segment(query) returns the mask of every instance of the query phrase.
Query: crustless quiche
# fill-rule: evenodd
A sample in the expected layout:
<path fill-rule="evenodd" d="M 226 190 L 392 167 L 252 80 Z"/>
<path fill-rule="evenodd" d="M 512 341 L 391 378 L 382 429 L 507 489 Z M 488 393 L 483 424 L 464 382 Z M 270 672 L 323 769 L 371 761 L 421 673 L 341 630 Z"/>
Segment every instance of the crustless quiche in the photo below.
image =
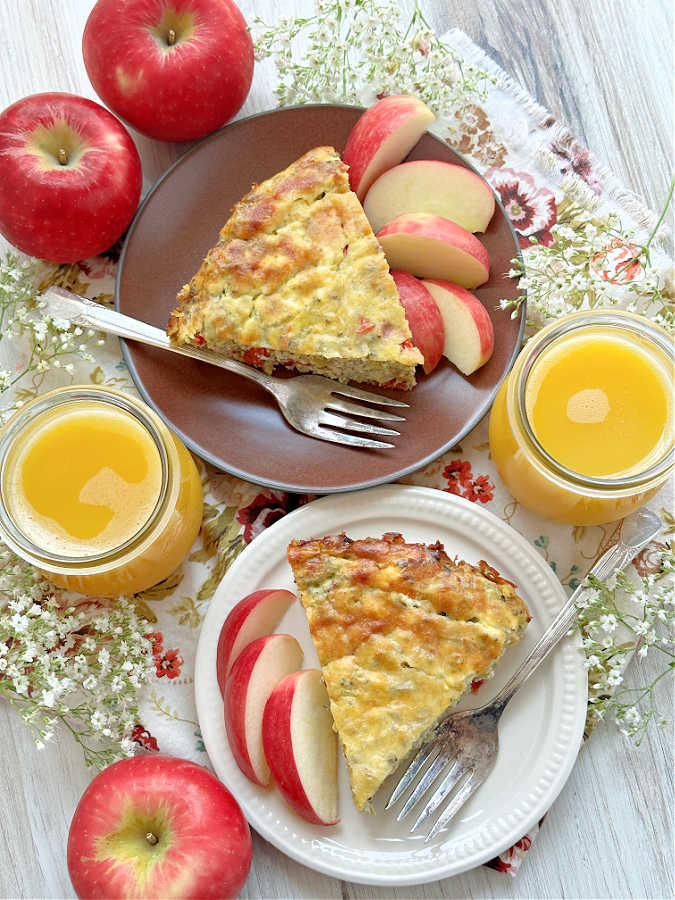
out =
<path fill-rule="evenodd" d="M 424 360 L 411 341 L 411 333 L 384 255 L 356 196 L 349 188 L 347 168 L 332 147 L 317 147 L 265 182 L 255 186 L 233 209 L 216 246 L 210 250 L 195 276 L 178 294 L 178 304 L 169 321 L 166 333 L 178 344 L 202 346 L 272 372 L 275 365 L 323 374 L 344 381 L 352 380 L 408 389 L 415 384 L 415 366 Z"/>
<path fill-rule="evenodd" d="M 370 811 L 370 800 L 385 779 L 421 741 L 443 713 L 456 702 L 475 679 L 486 678 L 507 646 L 518 641 L 531 617 L 512 584 L 502 578 L 483 560 L 475 566 L 448 558 L 441 545 L 407 544 L 400 534 L 386 534 L 380 539 L 351 540 L 343 534 L 290 543 L 288 556 L 326 682 L 333 718 L 346 758 L 355 805 L 360 810 Z"/>

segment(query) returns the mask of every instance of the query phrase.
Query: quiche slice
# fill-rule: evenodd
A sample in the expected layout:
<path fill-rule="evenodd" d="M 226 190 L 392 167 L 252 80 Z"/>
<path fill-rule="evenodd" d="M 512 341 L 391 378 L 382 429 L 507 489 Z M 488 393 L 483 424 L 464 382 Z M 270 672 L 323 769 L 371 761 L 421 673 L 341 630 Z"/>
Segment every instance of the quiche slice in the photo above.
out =
<path fill-rule="evenodd" d="M 233 208 L 231 217 L 222 228 L 218 244 L 210 250 L 194 278 L 178 293 L 178 305 L 169 319 L 167 334 L 177 344 L 201 346 L 272 372 L 276 365 L 322 374 L 345 382 L 351 380 L 407 389 L 415 385 L 415 366 L 424 360 L 412 343 L 411 334 L 388 264 L 356 195 L 349 188 L 347 168 L 332 147 L 317 147 L 278 174 L 256 186 Z"/>
<path fill-rule="evenodd" d="M 513 586 L 482 560 L 477 566 L 448 558 L 442 545 L 407 544 L 400 534 L 386 534 L 380 539 L 351 540 L 344 534 L 309 540 L 294 540 L 288 547 L 288 557 L 307 617 L 330 699 L 331 711 L 346 759 L 355 806 L 362 811 L 372 811 L 370 801 L 378 788 L 412 750 L 422 743 L 427 732 L 476 679 L 486 679 L 505 648 L 519 640 L 531 616 Z"/>

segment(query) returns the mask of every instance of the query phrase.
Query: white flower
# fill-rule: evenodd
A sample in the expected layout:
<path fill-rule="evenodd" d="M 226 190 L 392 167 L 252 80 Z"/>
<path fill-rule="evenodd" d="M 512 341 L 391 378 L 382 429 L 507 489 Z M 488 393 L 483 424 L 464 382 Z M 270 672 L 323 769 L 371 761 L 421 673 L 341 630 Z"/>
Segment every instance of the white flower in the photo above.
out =
<path fill-rule="evenodd" d="M 9 624 L 14 631 L 20 634 L 25 633 L 28 629 L 29 623 L 27 618 L 23 615 L 16 613 L 11 618 Z"/>
<path fill-rule="evenodd" d="M 623 676 L 617 669 L 613 669 L 609 674 L 607 678 L 607 684 L 612 687 L 618 686 L 623 680 Z"/>
<path fill-rule="evenodd" d="M 96 710 L 90 717 L 90 721 L 92 728 L 96 731 L 101 731 L 106 723 L 106 717 L 102 714 L 100 710 Z"/>

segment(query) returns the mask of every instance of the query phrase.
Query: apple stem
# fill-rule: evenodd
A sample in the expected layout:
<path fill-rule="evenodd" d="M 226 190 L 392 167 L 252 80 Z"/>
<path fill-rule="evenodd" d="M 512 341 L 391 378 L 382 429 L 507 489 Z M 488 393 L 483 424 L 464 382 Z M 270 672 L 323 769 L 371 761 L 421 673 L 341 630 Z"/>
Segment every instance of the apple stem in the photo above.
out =
<path fill-rule="evenodd" d="M 158 839 L 156 835 L 152 832 L 148 832 L 145 836 L 148 843 L 152 846 L 156 845 L 158 843 Z"/>
<path fill-rule="evenodd" d="M 167 36 L 167 42 L 169 46 L 174 45 L 176 40 L 176 33 L 173 28 L 169 28 Z"/>
<path fill-rule="evenodd" d="M 65 148 L 61 147 L 57 153 L 57 158 L 60 165 L 67 165 L 69 160 L 67 152 Z"/>

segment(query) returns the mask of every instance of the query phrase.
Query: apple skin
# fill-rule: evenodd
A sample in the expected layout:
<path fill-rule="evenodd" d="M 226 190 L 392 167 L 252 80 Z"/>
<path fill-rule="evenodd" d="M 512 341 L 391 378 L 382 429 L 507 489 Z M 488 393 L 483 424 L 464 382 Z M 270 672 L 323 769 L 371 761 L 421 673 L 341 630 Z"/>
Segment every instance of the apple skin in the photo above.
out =
<path fill-rule="evenodd" d="M 226 680 L 234 662 L 244 647 L 257 638 L 270 634 L 274 630 L 289 607 L 296 598 L 294 594 L 288 590 L 264 589 L 249 594 L 233 607 L 222 626 L 217 647 L 217 679 L 222 694 L 224 694 Z"/>
<path fill-rule="evenodd" d="M 364 204 L 364 209 L 374 231 L 378 230 L 388 221 L 401 215 L 417 212 L 441 216 L 455 222 L 471 232 L 485 232 L 494 213 L 495 205 L 494 194 L 490 186 L 483 178 L 466 167 L 437 160 L 415 160 L 392 167 L 375 181 L 368 192 Z"/>
<path fill-rule="evenodd" d="M 247 878 L 252 856 L 250 828 L 233 796 L 217 778 L 204 768 L 186 760 L 160 755 L 146 755 L 121 760 L 104 769 L 89 785 L 80 799 L 70 826 L 67 849 L 67 864 L 73 887 L 79 898 L 115 898 L 119 900 L 165 897 L 182 898 L 235 898 Z M 149 834 L 159 839 L 153 844 L 145 837 Z"/>
<path fill-rule="evenodd" d="M 338 822 L 337 739 L 329 706 L 329 698 L 319 670 L 308 669 L 292 673 L 280 681 L 271 693 L 264 710 L 262 732 L 264 751 L 273 776 L 286 802 L 304 819 L 314 824 L 326 826 L 334 825 Z"/>
<path fill-rule="evenodd" d="M 445 339 L 443 319 L 433 298 L 422 282 L 408 273 L 400 270 L 392 270 L 391 274 L 396 284 L 411 332 L 413 344 L 419 349 L 424 358 L 423 370 L 427 375 L 434 369 L 442 357 Z"/>
<path fill-rule="evenodd" d="M 437 304 L 444 322 L 445 338 L 443 353 L 463 374 L 469 375 L 485 364 L 492 355 L 494 347 L 494 328 L 488 312 L 478 298 L 459 285 L 447 281 L 437 280 L 428 280 L 423 283 Z"/>
<path fill-rule="evenodd" d="M 98 0 L 87 19 L 82 42 L 85 68 L 96 93 L 117 115 L 147 136 L 164 141 L 185 141 L 200 138 L 225 124 L 243 105 L 251 84 L 254 63 L 252 41 L 242 14 L 232 0 Z M 171 45 L 170 29 L 176 35 Z"/>
<path fill-rule="evenodd" d="M 440 216 L 421 213 L 414 213 L 399 216 L 384 226 L 376 235 L 384 251 L 391 268 L 401 269 L 422 278 L 450 280 L 467 288 L 474 288 L 489 280 L 489 257 L 486 249 L 474 235 L 455 223 Z"/>
<path fill-rule="evenodd" d="M 51 92 L 26 96 L 0 113 L 0 233 L 12 244 L 27 254 L 55 263 L 73 262 L 96 255 L 112 246 L 130 224 L 138 205 L 142 183 L 141 162 L 134 143 L 125 128 L 111 113 L 95 102 L 72 94 Z M 59 162 L 59 150 L 65 153 L 66 163 Z"/>
<path fill-rule="evenodd" d="M 436 119 L 433 113 L 419 98 L 408 95 L 391 95 L 380 100 L 366 110 L 356 123 L 349 136 L 342 157 L 349 168 L 350 187 L 362 201 L 373 182 L 385 171 L 401 162 L 413 148 L 429 125 Z"/>
<path fill-rule="evenodd" d="M 226 682 L 224 697 L 224 720 L 231 752 L 242 773 L 254 783 L 265 788 L 271 779 L 262 744 L 262 722 L 265 705 L 272 691 L 281 679 L 300 668 L 303 656 L 302 649 L 295 638 L 284 634 L 273 634 L 256 639 L 245 647 L 235 661 Z"/>

